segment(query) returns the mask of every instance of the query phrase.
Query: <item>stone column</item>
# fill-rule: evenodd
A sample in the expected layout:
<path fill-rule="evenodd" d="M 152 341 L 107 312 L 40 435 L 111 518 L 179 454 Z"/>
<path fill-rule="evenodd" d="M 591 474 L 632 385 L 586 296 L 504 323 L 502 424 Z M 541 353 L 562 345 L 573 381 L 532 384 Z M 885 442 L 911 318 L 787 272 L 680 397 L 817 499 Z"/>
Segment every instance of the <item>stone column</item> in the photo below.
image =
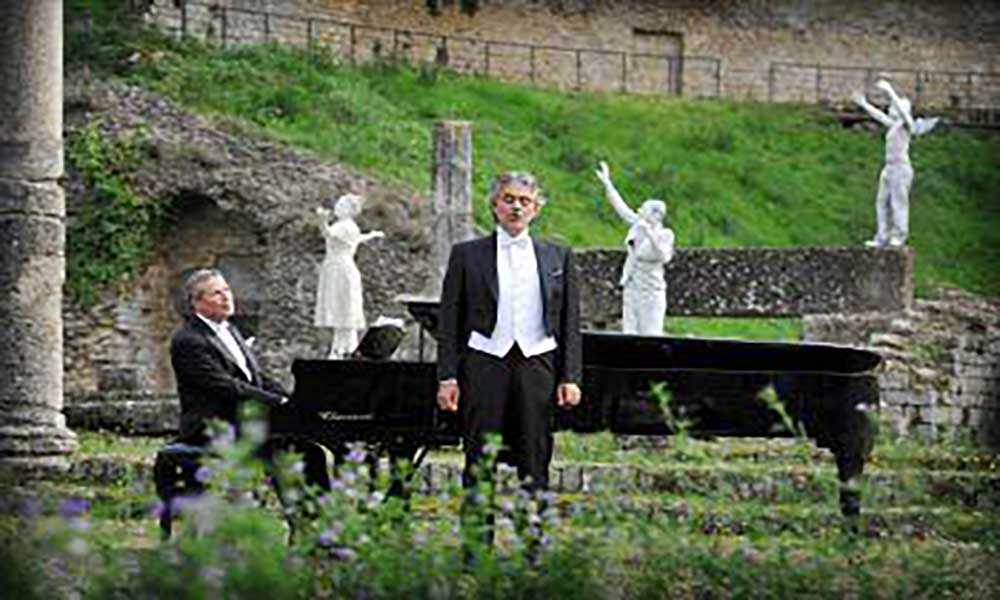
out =
<path fill-rule="evenodd" d="M 6 0 L 0 15 L 0 469 L 28 475 L 46 474 L 67 467 L 67 455 L 77 447 L 74 434 L 66 428 L 63 412 L 63 352 L 61 304 L 64 275 L 65 201 L 59 178 L 63 175 L 62 116 L 62 0 Z"/>
<path fill-rule="evenodd" d="M 435 298 L 439 297 L 451 247 L 455 243 L 472 238 L 474 234 L 472 195 L 472 156 L 471 123 L 459 121 L 444 121 L 436 124 L 434 133 L 435 151 L 432 177 L 433 181 L 431 214 L 432 232 L 432 242 L 431 259 L 433 268 L 431 277 L 422 295 Z"/>

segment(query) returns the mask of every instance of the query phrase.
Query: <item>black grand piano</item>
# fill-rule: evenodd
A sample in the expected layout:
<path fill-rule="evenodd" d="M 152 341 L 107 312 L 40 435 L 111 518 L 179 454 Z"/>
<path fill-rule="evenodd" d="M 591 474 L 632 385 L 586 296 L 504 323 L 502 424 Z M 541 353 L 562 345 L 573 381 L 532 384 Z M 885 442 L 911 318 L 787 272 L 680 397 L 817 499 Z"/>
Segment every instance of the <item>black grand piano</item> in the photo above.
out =
<path fill-rule="evenodd" d="M 795 435 L 773 405 L 775 398 L 783 405 L 795 428 L 834 454 L 841 486 L 840 502 L 843 515 L 859 514 L 860 495 L 850 483 L 861 474 L 874 438 L 874 427 L 867 413 L 878 406 L 878 387 L 874 371 L 882 359 L 875 353 L 831 345 L 640 336 L 588 331 L 583 333 L 583 400 L 575 409 L 558 411 L 557 429 L 585 433 L 602 431 L 638 435 L 667 435 L 673 433 L 662 404 L 665 397 L 673 414 L 684 414 L 692 433 L 722 436 L 774 437 Z M 436 407 L 436 365 L 429 361 L 353 360 L 298 360 L 294 361 L 295 393 L 289 407 L 271 412 L 271 433 L 307 438 L 333 449 L 353 441 L 362 441 L 394 456 L 412 459 L 418 466 L 427 449 L 460 443 L 456 417 Z M 437 301 L 410 301 L 407 307 L 431 336 L 436 331 Z M 653 384 L 660 384 L 660 393 L 653 393 Z"/>

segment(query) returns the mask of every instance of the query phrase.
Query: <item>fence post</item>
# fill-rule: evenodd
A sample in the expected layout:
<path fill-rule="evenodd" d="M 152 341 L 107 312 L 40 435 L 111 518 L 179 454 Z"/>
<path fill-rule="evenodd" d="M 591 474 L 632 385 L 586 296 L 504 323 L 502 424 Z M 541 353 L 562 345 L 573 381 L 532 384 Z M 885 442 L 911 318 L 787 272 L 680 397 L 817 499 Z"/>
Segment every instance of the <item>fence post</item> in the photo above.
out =
<path fill-rule="evenodd" d="M 821 66 L 817 65 L 816 71 L 815 90 L 815 98 L 814 103 L 819 104 L 821 101 L 821 92 L 822 70 Z"/>
<path fill-rule="evenodd" d="M 772 62 L 769 67 L 768 84 L 768 102 L 774 102 L 775 90 L 776 67 L 776 63 Z"/>
<path fill-rule="evenodd" d="M 716 70 L 715 68 L 716 97 L 718 98 L 722 96 L 721 91 L 721 67 L 722 63 L 721 59 L 716 59 L 715 64 Z M 683 60 L 681 63 L 683 70 Z"/>
<path fill-rule="evenodd" d="M 913 102 L 913 106 L 918 106 L 921 102 L 922 89 L 921 78 L 921 71 L 917 70 L 915 73 L 915 95 Z"/>
<path fill-rule="evenodd" d="M 220 6 L 221 10 L 221 45 L 224 50 L 226 48 L 227 38 L 228 21 L 227 14 L 227 7 L 224 5 Z"/>
<path fill-rule="evenodd" d="M 352 23 L 349 27 L 350 47 L 350 58 L 352 65 L 356 66 L 357 62 L 356 57 L 356 27 Z"/>
<path fill-rule="evenodd" d="M 313 47 L 314 43 L 313 36 L 313 18 L 307 18 L 307 53 L 311 57 L 313 53 Z"/>
<path fill-rule="evenodd" d="M 392 52 L 393 60 L 398 60 L 398 41 L 399 29 L 393 29 L 393 47 Z"/>
<path fill-rule="evenodd" d="M 181 17 L 181 38 L 186 40 L 187 34 L 187 0 L 182 0 L 180 5 Z"/>
<path fill-rule="evenodd" d="M 530 80 L 533 85 L 535 82 L 535 46 L 531 45 L 529 48 L 530 75 Z"/>
<path fill-rule="evenodd" d="M 578 49 L 575 50 L 576 60 L 576 89 L 579 90 L 581 89 L 581 64 L 582 62 L 581 51 Z"/>
<path fill-rule="evenodd" d="M 490 68 L 490 45 L 488 41 L 484 45 L 484 54 L 485 70 L 484 75 L 489 78 Z"/>
<path fill-rule="evenodd" d="M 270 41 L 270 12 L 264 12 L 264 31 L 265 43 Z"/>
<path fill-rule="evenodd" d="M 622 80 L 621 89 L 622 93 L 628 93 L 628 89 L 627 80 L 628 76 L 627 65 L 627 53 L 623 51 L 621 54 L 622 61 L 621 64 L 622 69 L 621 72 L 622 76 Z"/>

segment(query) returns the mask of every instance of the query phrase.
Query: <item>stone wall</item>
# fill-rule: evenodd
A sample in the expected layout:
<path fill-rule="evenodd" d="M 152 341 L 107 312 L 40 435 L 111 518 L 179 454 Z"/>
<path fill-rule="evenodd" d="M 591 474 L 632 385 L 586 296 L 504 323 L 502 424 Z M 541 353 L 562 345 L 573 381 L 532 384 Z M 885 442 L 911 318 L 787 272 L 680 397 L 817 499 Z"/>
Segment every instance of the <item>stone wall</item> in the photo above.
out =
<path fill-rule="evenodd" d="M 879 250 L 864 248 L 677 248 L 673 260 L 665 267 L 668 286 L 667 314 L 693 316 L 798 316 L 817 313 L 902 310 L 912 304 L 913 258 L 911 249 Z M 616 283 L 625 257 L 622 250 L 586 249 L 577 252 L 582 284 L 582 314 L 589 323 L 617 328 L 621 310 L 621 294 Z"/>
<path fill-rule="evenodd" d="M 934 300 L 917 300 L 910 310 L 863 314 L 810 316 L 803 319 L 805 340 L 830 342 L 869 348 L 882 354 L 886 361 L 879 377 L 881 392 L 881 414 L 896 432 L 934 437 L 964 432 L 981 442 L 1000 449 L 1000 299 L 977 298 L 957 291 L 947 291 Z"/>
<path fill-rule="evenodd" d="M 878 77 L 887 77 L 919 107 L 970 109 L 1000 106 L 1000 5 L 989 0 L 947 3 L 930 0 L 893 0 L 888 2 L 801 0 L 677 0 L 673 1 L 547 0 L 480 1 L 475 12 L 463 11 L 457 2 L 441 1 L 433 12 L 426 3 L 400 0 L 190 0 L 183 11 L 174 0 L 150 0 L 146 19 L 166 30 L 233 44 L 272 40 L 326 52 L 341 59 L 361 61 L 392 56 L 505 79 L 561 87 L 654 94 L 674 94 L 847 104 L 851 90 L 869 88 Z"/>

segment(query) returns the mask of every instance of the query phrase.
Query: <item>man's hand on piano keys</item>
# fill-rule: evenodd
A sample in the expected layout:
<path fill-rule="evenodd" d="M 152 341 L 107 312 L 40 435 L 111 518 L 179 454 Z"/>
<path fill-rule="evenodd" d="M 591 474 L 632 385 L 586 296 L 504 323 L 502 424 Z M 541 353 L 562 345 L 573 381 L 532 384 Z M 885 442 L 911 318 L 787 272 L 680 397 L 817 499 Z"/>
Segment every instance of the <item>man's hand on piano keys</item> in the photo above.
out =
<path fill-rule="evenodd" d="M 459 388 L 456 380 L 446 380 L 439 383 L 437 398 L 438 405 L 441 410 L 449 412 L 456 412 L 458 408 Z"/>

